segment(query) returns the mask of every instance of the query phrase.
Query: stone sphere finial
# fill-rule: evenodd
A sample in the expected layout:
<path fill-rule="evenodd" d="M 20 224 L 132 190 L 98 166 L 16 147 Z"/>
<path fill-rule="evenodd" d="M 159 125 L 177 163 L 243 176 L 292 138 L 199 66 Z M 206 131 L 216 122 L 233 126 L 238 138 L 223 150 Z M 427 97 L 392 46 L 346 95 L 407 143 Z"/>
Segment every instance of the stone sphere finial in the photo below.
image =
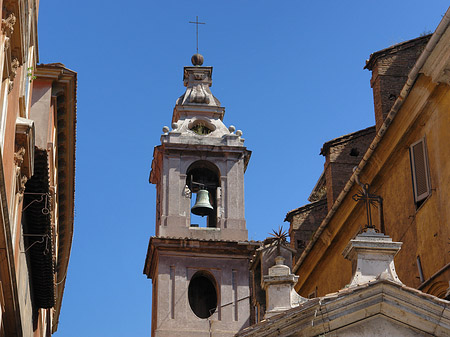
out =
<path fill-rule="evenodd" d="M 170 130 L 168 126 L 164 126 L 162 129 L 162 130 L 164 133 L 168 133 Z"/>
<path fill-rule="evenodd" d="M 197 53 L 192 56 L 191 61 L 194 66 L 201 66 L 203 64 L 204 60 L 203 56 L 200 54 Z"/>
<path fill-rule="evenodd" d="M 231 125 L 230 125 L 228 129 L 230 133 L 232 133 L 236 130 L 235 126 Z"/>
<path fill-rule="evenodd" d="M 241 137 L 243 134 L 244 133 L 240 130 L 237 130 L 236 133 L 237 136 Z"/>

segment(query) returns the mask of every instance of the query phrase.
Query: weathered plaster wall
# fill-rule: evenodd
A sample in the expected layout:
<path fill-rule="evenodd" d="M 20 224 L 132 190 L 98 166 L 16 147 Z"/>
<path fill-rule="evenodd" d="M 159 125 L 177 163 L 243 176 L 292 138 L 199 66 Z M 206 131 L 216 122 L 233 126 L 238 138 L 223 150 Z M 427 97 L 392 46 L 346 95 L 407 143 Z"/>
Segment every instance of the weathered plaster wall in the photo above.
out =
<path fill-rule="evenodd" d="M 186 150 L 182 151 L 174 150 L 164 150 L 169 153 L 161 155 L 161 174 L 160 183 L 161 192 L 158 196 L 157 212 L 160 218 L 157 222 L 157 232 L 159 236 L 192 237 L 204 239 L 247 240 L 247 233 L 245 222 L 244 189 L 244 162 L 239 153 L 235 154 L 223 153 L 209 153 L 205 155 L 200 152 Z M 217 228 L 190 228 L 190 213 L 191 201 L 189 197 L 185 195 L 186 177 L 187 171 L 190 165 L 201 159 L 206 160 L 215 165 L 220 173 L 220 194 L 217 198 L 218 207 Z M 195 194 L 191 197 L 195 198 Z"/>
<path fill-rule="evenodd" d="M 225 256 L 210 255 L 198 256 L 165 252 L 160 257 L 158 262 L 157 291 L 152 293 L 157 297 L 152 310 L 157 312 L 155 333 L 155 337 L 172 336 L 192 337 L 197 336 L 210 336 L 210 328 L 214 336 L 232 336 L 238 331 L 249 325 L 250 309 L 248 270 L 248 258 L 232 258 Z M 196 271 L 207 271 L 213 275 L 218 285 L 218 307 L 214 314 L 208 319 L 202 319 L 196 316 L 190 307 L 188 297 L 188 288 L 190 280 Z M 175 275 L 175 280 L 171 280 L 171 267 Z M 235 278 L 236 286 L 233 288 L 233 273 Z"/>

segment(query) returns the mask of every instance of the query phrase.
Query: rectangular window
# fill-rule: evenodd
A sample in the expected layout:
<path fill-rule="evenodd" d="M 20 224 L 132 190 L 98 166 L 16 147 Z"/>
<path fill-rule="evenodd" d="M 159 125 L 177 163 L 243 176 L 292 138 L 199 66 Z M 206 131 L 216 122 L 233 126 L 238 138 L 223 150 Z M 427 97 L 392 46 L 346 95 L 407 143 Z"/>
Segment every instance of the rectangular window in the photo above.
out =
<path fill-rule="evenodd" d="M 427 150 L 425 138 L 422 139 L 414 143 L 410 146 L 410 154 L 412 174 L 413 185 L 415 202 L 416 202 L 417 206 L 420 206 L 421 202 L 429 196 L 431 192 L 430 175 L 429 170 Z"/>

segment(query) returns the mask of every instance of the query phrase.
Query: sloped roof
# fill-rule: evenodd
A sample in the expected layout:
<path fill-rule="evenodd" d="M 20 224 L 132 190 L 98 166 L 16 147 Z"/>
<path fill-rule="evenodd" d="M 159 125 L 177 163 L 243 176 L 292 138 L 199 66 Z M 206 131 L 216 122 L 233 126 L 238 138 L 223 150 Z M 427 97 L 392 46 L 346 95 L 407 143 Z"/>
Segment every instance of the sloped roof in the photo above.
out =
<path fill-rule="evenodd" d="M 426 44 L 429 40 L 433 34 L 428 34 L 423 36 L 422 36 L 406 41 L 399 43 L 371 54 L 368 60 L 366 60 L 366 64 L 364 67 L 364 69 L 372 70 L 377 60 L 381 57 L 386 56 L 390 54 L 394 54 L 398 52 L 412 47 L 418 45 L 422 44 Z"/>
<path fill-rule="evenodd" d="M 322 297 L 311 299 L 297 307 L 286 311 L 247 328 L 236 334 L 236 337 L 265 336 L 314 336 L 330 333 L 338 333 L 339 329 L 365 324 L 369 320 L 380 315 L 392 320 L 417 333 L 428 334 L 435 336 L 450 336 L 450 301 L 443 300 L 390 280 L 378 279 L 378 280 L 350 288 L 346 288 L 336 293 L 332 293 Z"/>
<path fill-rule="evenodd" d="M 335 146 L 335 145 L 345 143 L 350 141 L 356 138 L 364 136 L 368 134 L 376 132 L 375 131 L 375 126 L 372 126 L 367 128 L 347 134 L 336 138 L 331 140 L 324 143 L 322 148 L 321 149 L 320 154 L 325 156 L 329 148 Z"/>

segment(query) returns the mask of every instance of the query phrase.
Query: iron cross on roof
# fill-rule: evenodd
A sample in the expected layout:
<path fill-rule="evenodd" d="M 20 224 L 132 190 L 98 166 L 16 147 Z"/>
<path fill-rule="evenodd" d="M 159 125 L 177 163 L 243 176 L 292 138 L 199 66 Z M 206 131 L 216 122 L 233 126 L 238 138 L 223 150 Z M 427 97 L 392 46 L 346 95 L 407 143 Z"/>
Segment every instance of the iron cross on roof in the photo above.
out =
<path fill-rule="evenodd" d="M 379 209 L 380 215 L 380 228 L 383 233 L 384 231 L 384 225 L 382 205 L 382 200 L 381 196 L 376 195 L 369 192 L 369 184 L 361 184 L 357 178 L 356 181 L 362 188 L 357 193 L 352 196 L 352 199 L 357 202 L 359 201 L 363 201 L 366 209 L 367 223 L 365 228 L 371 228 L 376 229 L 372 222 L 371 206 L 377 208 L 377 202 L 381 208 Z"/>
<path fill-rule="evenodd" d="M 189 21 L 189 23 L 197 24 L 196 25 L 196 45 L 197 55 L 198 53 L 198 25 L 201 24 L 205 24 L 207 23 L 199 22 L 198 20 L 198 16 L 196 16 L 196 20 L 195 22 Z"/>

